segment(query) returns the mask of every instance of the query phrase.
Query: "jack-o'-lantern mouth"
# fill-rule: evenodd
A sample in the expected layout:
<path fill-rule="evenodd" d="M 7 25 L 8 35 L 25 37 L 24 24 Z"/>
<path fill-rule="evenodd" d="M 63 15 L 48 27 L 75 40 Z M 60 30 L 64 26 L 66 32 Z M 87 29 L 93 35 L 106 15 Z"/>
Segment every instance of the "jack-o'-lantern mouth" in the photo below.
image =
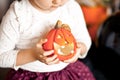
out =
<path fill-rule="evenodd" d="M 56 52 L 60 55 L 66 56 L 72 54 L 74 54 L 74 43 L 69 44 L 65 45 L 62 46 L 54 42 L 54 48 Z"/>

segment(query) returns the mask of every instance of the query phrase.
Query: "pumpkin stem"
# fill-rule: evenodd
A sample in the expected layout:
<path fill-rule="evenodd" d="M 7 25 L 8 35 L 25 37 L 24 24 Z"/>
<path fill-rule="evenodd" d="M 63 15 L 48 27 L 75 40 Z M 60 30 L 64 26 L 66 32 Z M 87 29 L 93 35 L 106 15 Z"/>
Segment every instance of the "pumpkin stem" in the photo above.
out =
<path fill-rule="evenodd" d="M 55 30 L 57 28 L 60 28 L 62 24 L 62 21 L 58 20 L 55 26 Z"/>
<path fill-rule="evenodd" d="M 68 24 L 63 24 L 62 23 L 61 28 L 67 29 L 65 30 L 71 31 L 71 30 Z"/>

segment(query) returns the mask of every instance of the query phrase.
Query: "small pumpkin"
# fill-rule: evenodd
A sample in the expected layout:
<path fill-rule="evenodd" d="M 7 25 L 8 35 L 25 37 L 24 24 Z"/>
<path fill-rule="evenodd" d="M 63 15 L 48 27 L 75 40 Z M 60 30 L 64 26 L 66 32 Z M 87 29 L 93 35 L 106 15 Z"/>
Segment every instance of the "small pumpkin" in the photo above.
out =
<path fill-rule="evenodd" d="M 54 54 L 58 54 L 57 55 L 59 59 L 59 60 L 63 61 L 61 60 L 66 60 L 71 58 L 75 55 L 76 51 L 76 42 L 74 37 L 71 32 L 70 27 L 66 24 L 62 24 L 62 23 L 59 19 L 56 24 L 54 29 L 51 29 L 48 33 L 46 37 L 48 40 L 47 42 L 43 44 L 43 49 L 46 50 L 52 50 L 53 49 L 54 50 Z"/>

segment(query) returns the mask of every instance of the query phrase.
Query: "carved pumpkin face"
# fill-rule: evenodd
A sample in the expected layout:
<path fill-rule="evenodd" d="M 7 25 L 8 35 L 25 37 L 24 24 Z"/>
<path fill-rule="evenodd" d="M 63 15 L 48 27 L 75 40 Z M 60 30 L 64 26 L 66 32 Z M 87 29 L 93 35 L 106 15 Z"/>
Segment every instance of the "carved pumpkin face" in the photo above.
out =
<path fill-rule="evenodd" d="M 57 54 L 58 58 L 61 60 L 66 60 L 73 57 L 75 55 L 76 51 L 76 42 L 73 35 L 72 34 L 68 25 L 66 24 L 62 24 L 62 22 L 58 20 L 58 22 L 56 24 L 55 28 L 51 30 L 50 31 L 47 35 L 46 38 L 49 40 L 43 45 L 43 49 L 46 50 L 50 50 L 54 49 L 54 53 Z"/>

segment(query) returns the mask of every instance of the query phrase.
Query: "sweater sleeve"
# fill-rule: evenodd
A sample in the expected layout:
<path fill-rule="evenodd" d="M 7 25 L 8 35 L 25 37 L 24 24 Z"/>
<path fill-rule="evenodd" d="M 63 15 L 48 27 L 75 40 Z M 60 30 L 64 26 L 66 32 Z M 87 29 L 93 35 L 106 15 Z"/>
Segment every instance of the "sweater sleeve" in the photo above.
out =
<path fill-rule="evenodd" d="M 0 27 L 0 67 L 4 67 L 15 68 L 15 66 L 17 54 L 19 50 L 16 49 L 16 43 L 18 42 L 19 36 L 19 26 L 17 18 L 15 13 L 14 8 L 12 5 L 8 10 L 4 17 L 3 17 Z"/>

